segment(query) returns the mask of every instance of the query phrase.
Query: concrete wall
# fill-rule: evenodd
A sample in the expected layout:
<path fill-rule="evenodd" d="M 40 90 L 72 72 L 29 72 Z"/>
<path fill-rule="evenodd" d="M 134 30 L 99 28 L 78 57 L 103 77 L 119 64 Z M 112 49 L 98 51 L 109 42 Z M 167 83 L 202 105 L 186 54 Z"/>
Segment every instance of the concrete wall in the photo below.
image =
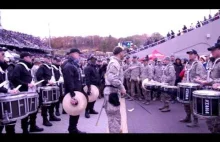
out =
<path fill-rule="evenodd" d="M 220 19 L 217 20 L 202 27 L 194 30 L 190 32 L 177 37 L 159 45 L 146 49 L 132 55 L 136 55 L 140 57 L 140 58 L 144 57 L 148 54 L 151 54 L 153 50 L 157 50 L 163 54 L 168 56 L 174 53 L 176 56 L 181 57 L 187 57 L 186 52 L 187 51 L 191 49 L 195 49 L 200 55 L 209 54 L 208 50 L 206 49 L 210 46 L 208 45 L 213 45 L 217 40 L 220 35 Z M 210 34 L 210 38 L 208 39 L 206 38 L 207 34 Z"/>

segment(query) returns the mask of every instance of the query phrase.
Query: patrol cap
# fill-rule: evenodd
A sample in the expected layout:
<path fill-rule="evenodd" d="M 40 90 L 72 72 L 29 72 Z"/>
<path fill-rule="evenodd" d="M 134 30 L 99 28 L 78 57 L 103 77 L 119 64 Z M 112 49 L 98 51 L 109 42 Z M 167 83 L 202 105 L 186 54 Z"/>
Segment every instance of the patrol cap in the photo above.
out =
<path fill-rule="evenodd" d="M 207 49 L 208 51 L 212 51 L 218 48 L 220 49 L 220 43 L 215 43 L 215 44 Z"/>
<path fill-rule="evenodd" d="M 77 53 L 76 52 L 80 54 L 82 54 L 79 49 L 75 48 L 71 48 L 73 49 L 70 49 L 69 54 L 73 53 Z"/>
<path fill-rule="evenodd" d="M 20 54 L 20 58 L 23 59 L 24 57 L 31 56 L 29 57 L 33 56 L 31 54 L 27 52 L 24 52 Z"/>
<path fill-rule="evenodd" d="M 124 48 L 120 46 L 116 46 L 113 50 L 113 54 L 116 55 L 122 52 L 123 50 L 124 52 Z"/>
<path fill-rule="evenodd" d="M 193 49 L 192 50 L 185 52 L 188 54 L 194 54 L 198 55 L 197 51 Z"/>
<path fill-rule="evenodd" d="M 162 60 L 171 61 L 170 57 L 168 56 L 167 56 Z"/>
<path fill-rule="evenodd" d="M 52 55 L 48 54 L 46 54 L 45 53 L 44 58 L 52 58 Z"/>

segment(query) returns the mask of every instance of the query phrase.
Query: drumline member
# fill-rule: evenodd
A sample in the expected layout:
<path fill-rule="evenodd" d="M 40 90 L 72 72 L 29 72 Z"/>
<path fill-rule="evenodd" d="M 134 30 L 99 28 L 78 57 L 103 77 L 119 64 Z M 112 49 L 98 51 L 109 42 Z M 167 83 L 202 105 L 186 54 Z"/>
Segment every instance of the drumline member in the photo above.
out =
<path fill-rule="evenodd" d="M 123 48 L 118 46 L 114 48 L 113 53 L 114 55 L 111 59 L 107 67 L 106 77 L 105 82 L 106 85 L 104 90 L 105 100 L 106 101 L 105 108 L 108 119 L 108 124 L 109 132 L 112 133 L 120 133 L 121 131 L 121 118 L 120 109 L 119 94 L 124 95 L 127 93 L 123 84 L 123 70 L 122 63 L 124 56 L 125 52 Z"/>
<path fill-rule="evenodd" d="M 141 68 L 141 76 L 140 74 L 141 83 L 142 85 L 142 81 L 146 79 L 147 79 L 151 80 L 153 77 L 153 70 L 152 65 L 149 65 L 148 63 L 149 59 L 147 58 L 146 57 L 143 61 L 143 66 Z M 147 105 L 150 104 L 151 98 L 151 92 L 150 90 L 146 90 L 142 88 L 142 92 L 144 96 L 145 100 L 142 102 Z"/>
<path fill-rule="evenodd" d="M 33 66 L 31 69 L 31 74 L 32 74 L 34 78 L 33 78 L 35 83 L 36 81 L 37 83 L 36 73 L 42 63 L 41 59 L 39 58 L 35 58 L 33 62 L 34 65 Z"/>
<path fill-rule="evenodd" d="M 61 76 L 60 68 L 61 60 L 59 58 L 55 57 L 54 57 L 52 61 L 52 65 L 51 65 L 53 69 L 55 77 L 56 82 L 58 82 L 57 86 L 60 82 L 59 81 L 59 80 Z M 56 104 L 55 102 L 55 107 L 56 113 L 55 111 L 56 116 L 60 116 L 59 107 L 60 109 L 60 103 L 62 102 L 62 98 L 63 94 L 60 94 L 60 97 L 58 102 Z"/>
<path fill-rule="evenodd" d="M 171 61 L 170 57 L 165 57 L 163 61 L 165 66 L 164 71 L 163 69 L 163 74 L 161 78 L 161 82 L 164 83 L 168 83 L 168 85 L 174 86 L 176 78 L 175 69 L 172 62 Z M 162 112 L 168 112 L 170 111 L 169 102 L 170 98 L 171 98 L 170 94 L 164 93 L 161 94 L 162 100 L 164 102 L 164 106 L 158 109 Z"/>
<path fill-rule="evenodd" d="M 73 105 L 77 105 L 78 103 L 78 101 L 74 98 L 75 94 L 74 91 L 78 91 L 83 92 L 83 89 L 81 76 L 79 68 L 79 54 L 81 54 L 80 50 L 74 48 L 72 49 L 71 49 L 69 53 L 69 56 L 68 60 L 63 68 L 63 71 L 65 94 L 71 93 L 70 94 L 72 98 L 71 103 Z M 71 116 L 70 114 L 69 121 L 69 125 L 68 129 L 69 133 L 85 133 L 78 130 L 77 126 L 78 122 L 80 116 Z"/>
<path fill-rule="evenodd" d="M 139 68 L 134 68 L 136 69 L 132 69 L 130 75 L 131 73 L 131 79 L 130 77 L 131 85 L 131 96 L 133 97 L 137 97 L 137 98 L 140 102 L 142 99 L 140 88 L 140 84 L 139 86 L 140 81 L 140 77 L 141 69 Z M 131 67 L 137 66 L 141 67 L 141 63 L 139 61 L 138 63 L 137 56 L 133 56 L 133 61 L 132 59 L 133 63 L 132 62 Z M 135 91 L 135 87 L 137 90 L 137 96 L 135 92 Z M 133 100 L 132 98 L 128 99 L 132 101 Z"/>
<path fill-rule="evenodd" d="M 215 62 L 216 62 L 214 67 L 212 69 L 210 73 L 209 80 L 210 81 L 206 80 L 198 79 L 196 81 L 201 84 L 205 86 L 210 86 L 212 85 L 214 89 L 218 88 L 219 90 L 220 84 L 220 43 L 216 43 L 215 45 L 209 48 L 208 47 L 208 51 L 210 51 L 212 55 L 215 60 L 211 64 L 209 61 L 209 66 L 207 63 L 207 66 L 212 67 L 214 63 Z M 219 116 L 215 118 L 208 118 L 206 121 L 207 126 L 211 133 L 220 133 L 220 116 Z"/>
<path fill-rule="evenodd" d="M 22 85 L 19 89 L 20 92 L 27 92 L 29 88 L 31 88 L 35 87 L 33 83 L 32 82 L 33 78 L 31 73 L 32 63 L 31 54 L 26 52 L 22 53 L 20 55 L 21 60 L 16 65 L 13 71 L 13 73 L 12 78 L 13 78 L 12 82 L 14 86 L 17 86 Z M 32 114 L 31 114 L 27 117 L 21 120 L 21 127 L 23 131 L 23 134 L 27 134 L 29 133 L 28 128 L 28 120 L 30 120 L 30 132 L 39 132 L 43 131 L 43 128 L 39 128 L 36 124 L 37 112 L 36 112 Z"/>
<path fill-rule="evenodd" d="M 90 95 L 91 91 L 91 85 L 95 85 L 98 88 L 100 85 L 100 76 L 98 68 L 97 70 L 96 62 L 97 58 L 92 55 L 88 58 L 89 62 L 87 66 L 84 70 L 85 76 L 85 81 L 86 85 L 88 88 L 88 93 L 86 94 Z M 89 102 L 87 105 L 85 112 L 85 116 L 86 118 L 90 118 L 90 114 L 97 114 L 99 113 L 94 110 L 94 105 L 96 101 L 92 102 Z"/>
<path fill-rule="evenodd" d="M 163 65 L 162 64 L 161 59 L 157 59 L 156 64 L 155 62 L 155 66 L 152 67 L 154 68 L 153 71 L 154 75 L 153 76 L 153 80 L 159 82 L 161 82 L 161 77 L 163 73 L 162 69 Z M 161 94 L 160 90 L 156 90 L 158 91 L 153 91 L 153 98 L 154 102 L 157 98 L 160 98 L 160 94 Z"/>
<path fill-rule="evenodd" d="M 49 55 L 45 55 L 44 60 L 44 64 L 41 65 L 37 71 L 36 76 L 36 77 L 38 81 L 45 80 L 42 82 L 42 86 L 52 85 L 52 87 L 56 83 L 50 80 L 52 77 L 52 73 L 51 60 L 51 56 Z M 49 106 L 44 106 L 42 105 L 41 108 L 41 114 L 43 118 L 43 125 L 46 126 L 52 126 L 52 123 L 49 122 L 49 120 L 52 121 L 61 121 L 61 119 L 56 117 L 54 114 L 54 111 L 55 103 L 53 103 Z M 49 108 L 49 114 L 50 118 L 48 121 L 47 114 Z M 40 104 L 42 104 L 42 100 L 41 98 L 39 101 Z"/>
<path fill-rule="evenodd" d="M 6 51 L 6 49 L 4 49 L 0 48 L 0 83 L 3 83 L 5 80 L 5 70 L 6 70 L 8 65 L 7 64 L 4 60 L 4 55 L 5 57 L 4 51 Z M 6 134 L 15 134 L 15 127 L 16 121 L 14 122 L 12 122 L 8 124 L 0 124 L 0 134 L 2 134 L 2 132 L 5 126 L 5 128 Z M 19 92 L 16 90 L 10 90 L 9 88 L 5 88 L 4 86 L 2 87 L 0 87 L 0 93 L 7 93 L 12 94 L 16 94 Z"/>
<path fill-rule="evenodd" d="M 198 60 L 198 54 L 196 50 L 193 49 L 187 52 L 186 52 L 189 56 L 189 60 L 188 64 L 185 65 L 187 69 L 192 69 L 189 72 L 189 82 L 192 83 L 196 83 L 195 80 L 195 79 L 199 77 L 199 78 L 203 78 L 203 77 L 205 74 L 205 68 L 204 68 L 202 63 Z M 184 109 L 186 113 L 186 117 L 185 118 L 180 120 L 180 122 L 186 123 L 190 123 L 186 125 L 189 127 L 197 127 L 198 125 L 198 117 L 194 115 L 192 111 L 193 111 L 192 106 L 192 102 L 188 103 L 190 104 L 184 104 Z M 187 82 L 187 72 L 186 70 L 182 81 L 183 82 Z M 191 124 L 191 115 L 193 116 L 193 120 Z"/>

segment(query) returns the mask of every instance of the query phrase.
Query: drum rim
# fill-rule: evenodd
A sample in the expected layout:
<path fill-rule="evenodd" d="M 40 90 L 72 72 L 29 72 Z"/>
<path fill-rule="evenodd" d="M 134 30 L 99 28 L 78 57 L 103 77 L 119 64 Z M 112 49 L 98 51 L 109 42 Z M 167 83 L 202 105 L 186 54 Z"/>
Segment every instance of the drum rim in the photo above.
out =
<path fill-rule="evenodd" d="M 26 114 L 22 116 L 11 119 L 9 119 L 10 121 L 8 123 L 22 119 L 28 116 L 29 114 L 29 112 L 26 112 Z M 0 119 L 0 122 L 4 123 L 2 121 L 4 120 Z"/>
<path fill-rule="evenodd" d="M 192 95 L 196 97 L 197 96 L 205 97 L 206 98 L 210 97 L 217 98 L 215 97 L 220 97 L 220 96 L 220 92 L 215 90 L 196 90 L 192 92 Z M 198 92 L 202 92 L 200 91 L 205 91 L 214 92 L 218 92 L 219 94 L 209 95 L 203 95 L 196 93 Z"/>
<path fill-rule="evenodd" d="M 197 87 L 202 86 L 200 84 L 196 83 L 191 83 L 185 82 L 181 82 L 176 85 L 181 86 L 193 87 Z M 186 85 L 188 84 L 195 84 L 193 85 Z"/>
<path fill-rule="evenodd" d="M 23 94 L 18 94 L 20 95 L 7 95 L 4 97 L 0 97 L 0 102 L 3 101 L 12 101 L 16 99 L 16 100 L 23 99 L 27 99 L 27 95 Z"/>
<path fill-rule="evenodd" d="M 179 101 L 179 102 L 184 104 L 188 104 L 192 101 L 183 101 L 178 98 L 180 97 L 177 97 L 177 101 Z"/>
<path fill-rule="evenodd" d="M 220 117 L 218 116 L 205 116 L 198 114 L 194 112 L 194 108 L 193 110 L 193 114 L 197 116 L 197 117 L 202 119 L 213 118 Z"/>
<path fill-rule="evenodd" d="M 166 87 L 172 89 L 178 89 L 178 87 L 177 86 L 167 85 L 161 85 L 161 87 Z"/>
<path fill-rule="evenodd" d="M 59 99 L 55 101 L 51 101 L 43 102 L 41 103 L 45 105 L 51 105 L 49 104 L 55 103 L 59 101 Z"/>

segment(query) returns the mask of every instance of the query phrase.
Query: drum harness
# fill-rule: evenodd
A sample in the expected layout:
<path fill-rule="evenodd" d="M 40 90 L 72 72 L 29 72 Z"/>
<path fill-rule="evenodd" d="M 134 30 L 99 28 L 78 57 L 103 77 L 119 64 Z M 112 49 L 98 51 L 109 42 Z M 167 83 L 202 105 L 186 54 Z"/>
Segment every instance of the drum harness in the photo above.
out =
<path fill-rule="evenodd" d="M 188 70 L 187 65 L 189 65 L 189 62 L 187 62 L 185 66 L 185 70 L 187 73 L 187 82 L 189 83 L 190 82 L 189 78 L 189 74 L 195 64 L 199 62 L 198 61 L 194 61 L 189 69 Z"/>

